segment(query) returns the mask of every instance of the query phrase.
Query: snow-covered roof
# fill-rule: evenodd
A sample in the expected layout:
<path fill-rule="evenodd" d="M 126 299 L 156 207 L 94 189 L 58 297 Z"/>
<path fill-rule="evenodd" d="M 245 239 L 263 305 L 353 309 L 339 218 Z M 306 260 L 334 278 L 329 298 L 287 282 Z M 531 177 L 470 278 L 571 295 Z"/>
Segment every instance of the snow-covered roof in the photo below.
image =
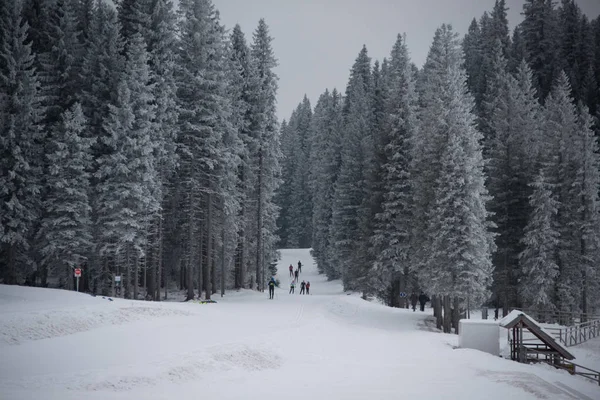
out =
<path fill-rule="evenodd" d="M 566 347 L 555 339 L 552 334 L 547 331 L 533 318 L 522 311 L 517 310 L 513 310 L 505 317 L 500 320 L 499 325 L 508 329 L 512 328 L 520 322 L 524 323 L 525 327 L 539 339 L 556 350 L 565 358 L 571 360 L 575 358 L 568 350 Z"/>

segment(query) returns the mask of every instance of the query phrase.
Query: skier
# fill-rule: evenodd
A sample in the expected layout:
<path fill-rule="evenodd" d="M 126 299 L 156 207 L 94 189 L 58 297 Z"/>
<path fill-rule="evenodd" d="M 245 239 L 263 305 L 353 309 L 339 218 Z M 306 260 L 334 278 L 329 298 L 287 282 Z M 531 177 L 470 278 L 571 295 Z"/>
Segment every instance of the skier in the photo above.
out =
<path fill-rule="evenodd" d="M 305 281 L 302 281 L 300 287 L 301 285 L 301 289 L 299 294 L 305 294 L 305 288 L 306 284 Z"/>
<path fill-rule="evenodd" d="M 292 264 L 290 264 L 289 269 L 290 277 L 293 277 L 293 268 Z"/>
<path fill-rule="evenodd" d="M 295 284 L 295 280 L 292 280 L 291 284 L 290 282 L 290 290 L 289 294 L 293 294 L 294 292 Z"/>
<path fill-rule="evenodd" d="M 299 259 L 298 264 L 298 269 L 299 273 L 303 272 L 301 270 L 302 265 Z"/>
<path fill-rule="evenodd" d="M 430 300 L 428 296 L 421 291 L 420 295 L 419 295 L 420 311 L 422 311 L 423 313 L 425 306 L 426 302 Z"/>
<path fill-rule="evenodd" d="M 274 293 L 275 281 L 274 277 L 272 277 L 268 284 L 269 288 L 269 293 L 270 299 L 273 299 L 274 297 Z"/>
<path fill-rule="evenodd" d="M 310 287 L 310 282 L 307 282 L 306 285 L 306 293 L 308 296 Z"/>
<path fill-rule="evenodd" d="M 295 279 L 295 281 L 298 281 L 299 273 L 297 269 L 296 269 L 294 273 Z"/>
<path fill-rule="evenodd" d="M 413 311 L 414 312 L 416 311 L 416 307 L 419 297 L 416 293 L 416 292 L 413 291 L 410 298 L 411 303 Z"/>

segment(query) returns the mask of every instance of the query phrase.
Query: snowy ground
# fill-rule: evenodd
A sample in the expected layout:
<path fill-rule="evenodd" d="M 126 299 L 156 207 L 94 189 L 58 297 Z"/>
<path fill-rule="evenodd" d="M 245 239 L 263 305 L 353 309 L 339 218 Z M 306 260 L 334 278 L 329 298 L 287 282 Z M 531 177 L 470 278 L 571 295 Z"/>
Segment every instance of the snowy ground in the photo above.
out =
<path fill-rule="evenodd" d="M 428 314 L 384 307 L 343 294 L 339 282 L 328 282 L 318 275 L 307 250 L 283 250 L 279 268 L 283 289 L 276 289 L 276 300 L 269 300 L 267 294 L 246 291 L 230 293 L 216 304 L 134 302 L 119 299 L 112 301 L 83 294 L 47 289 L 0 286 L 0 399 L 90 400 L 203 398 L 230 399 L 283 398 L 290 399 L 381 399 L 410 398 L 429 399 L 600 399 L 600 386 L 589 381 L 543 365 L 523 365 L 474 350 L 455 349 L 458 337 L 434 332 L 424 320 Z M 287 295 L 287 266 L 297 264 L 299 259 L 304 263 L 302 278 L 311 282 L 311 296 Z M 599 354 L 591 342 L 585 354 Z"/>

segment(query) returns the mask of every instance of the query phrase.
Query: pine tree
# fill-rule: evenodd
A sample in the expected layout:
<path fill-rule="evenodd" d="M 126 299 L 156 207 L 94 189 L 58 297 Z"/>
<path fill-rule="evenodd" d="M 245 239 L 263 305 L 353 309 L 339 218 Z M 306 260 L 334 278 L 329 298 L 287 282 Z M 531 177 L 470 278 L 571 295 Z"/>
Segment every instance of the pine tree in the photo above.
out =
<path fill-rule="evenodd" d="M 49 167 L 47 174 L 47 195 L 44 201 L 44 209 L 45 215 L 36 238 L 41 241 L 42 262 L 48 275 L 60 278 L 60 287 L 73 290 L 73 269 L 86 263 L 88 255 L 92 248 L 91 226 L 90 213 L 91 209 L 88 198 L 89 184 L 89 175 L 87 169 L 91 162 L 90 145 L 92 141 L 84 136 L 85 120 L 80 106 L 77 102 L 70 110 L 65 111 L 60 125 L 55 126 L 51 143 L 46 147 L 49 151 L 46 156 Z"/>
<path fill-rule="evenodd" d="M 139 260 L 144 254 L 148 218 L 158 210 L 157 189 L 158 179 L 154 155 L 155 144 L 152 139 L 151 131 L 154 114 L 152 91 L 147 60 L 146 44 L 140 34 L 136 34 L 132 39 L 127 53 L 126 74 L 120 85 L 116 105 L 109 105 L 109 115 L 103 124 L 108 136 L 101 139 L 108 151 L 97 159 L 100 167 L 96 175 L 102 183 L 96 187 L 98 206 L 97 215 L 103 242 L 100 253 L 115 257 L 117 266 L 122 266 L 126 275 L 124 280 L 125 296 L 137 298 L 139 282 Z"/>
<path fill-rule="evenodd" d="M 341 156 L 342 98 L 335 88 L 330 94 L 328 90 L 321 95 L 315 107 L 311 128 L 313 140 L 311 148 L 310 161 L 311 186 L 313 194 L 313 248 L 312 253 L 317 263 L 319 270 L 327 275 L 328 279 L 336 279 L 340 277 L 340 271 L 332 260 L 331 253 L 332 243 L 330 233 L 330 228 L 332 221 L 332 206 L 334 195 L 334 188 L 339 172 L 341 161 Z"/>
<path fill-rule="evenodd" d="M 176 210 L 170 208 L 173 183 L 177 161 L 176 144 L 178 111 L 176 102 L 175 59 L 176 35 L 175 37 L 176 19 L 171 2 L 163 0 L 154 0 L 148 10 L 151 28 L 148 32 L 148 41 L 147 45 L 150 71 L 150 82 L 153 89 L 155 112 L 152 129 L 153 136 L 155 160 L 160 180 L 160 186 L 157 186 L 156 198 L 161 206 L 154 216 L 145 257 L 150 267 L 147 282 L 147 291 L 154 300 L 160 300 L 160 288 L 163 272 L 162 262 L 165 237 L 163 219 L 168 218 L 175 220 Z"/>
<path fill-rule="evenodd" d="M 289 189 L 289 195 L 286 213 L 288 226 L 286 246 L 293 248 L 309 248 L 312 235 L 312 203 L 311 194 L 308 187 L 308 161 L 310 150 L 310 127 L 312 115 L 311 104 L 305 95 L 303 102 L 299 104 L 288 125 L 289 141 L 287 153 L 283 153 L 288 163 L 289 176 L 281 175 Z"/>
<path fill-rule="evenodd" d="M 273 200 L 275 191 L 280 182 L 280 171 L 279 160 L 281 156 L 276 115 L 277 76 L 273 70 L 277 64 L 272 48 L 272 40 L 265 20 L 261 19 L 253 35 L 253 42 L 251 46 L 251 68 L 254 72 L 251 84 L 250 102 L 252 111 L 249 127 L 252 136 L 256 141 L 257 146 L 252 157 L 252 163 L 255 169 L 257 179 L 255 192 L 253 194 L 256 206 L 256 222 L 255 229 L 256 244 L 253 252 L 256 256 L 255 263 L 257 290 L 264 290 L 265 263 L 269 260 L 274 258 L 277 239 L 275 234 L 278 209 Z"/>
<path fill-rule="evenodd" d="M 525 234 L 522 240 L 524 248 L 519 257 L 519 262 L 522 269 L 519 291 L 525 305 L 542 310 L 553 310 L 555 302 L 554 284 L 559 272 L 559 268 L 555 261 L 555 255 L 560 236 L 556 228 L 556 216 L 558 209 L 558 204 L 552 193 L 550 186 L 546 180 L 542 170 L 534 183 L 532 183 L 533 193 L 530 197 L 530 204 L 532 211 L 529 221 L 525 229 Z"/>
<path fill-rule="evenodd" d="M 251 155 L 256 147 L 256 142 L 250 131 L 252 113 L 251 104 L 251 84 L 254 74 L 250 60 L 250 51 L 240 26 L 237 23 L 232 32 L 230 40 L 231 44 L 232 80 L 232 95 L 233 123 L 238 132 L 238 136 L 242 142 L 242 146 L 240 154 L 241 162 L 238 168 L 238 190 L 240 205 L 239 218 L 239 226 L 237 238 L 238 243 L 235 254 L 235 288 L 247 288 L 247 271 L 249 266 L 248 235 L 251 231 L 251 223 L 253 215 L 250 211 L 251 207 L 249 201 L 252 197 L 252 191 L 256 177 L 252 168 Z"/>
<path fill-rule="evenodd" d="M 534 181 L 538 175 L 541 138 L 539 134 L 539 122 L 540 110 L 531 82 L 531 72 L 523 61 L 519 68 L 517 78 L 513 78 L 503 68 L 499 69 L 500 73 L 496 78 L 498 93 L 489 125 L 492 134 L 489 146 L 487 165 L 488 180 L 487 186 L 492 198 L 488 206 L 493 215 L 492 220 L 495 225 L 497 251 L 494 255 L 494 297 L 497 306 L 503 303 L 505 314 L 510 307 L 519 306 L 518 283 L 520 272 L 515 267 L 518 263 L 518 254 L 522 251 L 521 244 L 529 211 L 529 189 L 528 184 Z M 500 55 L 498 62 L 504 66 L 504 60 Z"/>
<path fill-rule="evenodd" d="M 370 59 L 367 53 L 367 49 L 363 46 L 351 71 L 351 75 L 346 92 L 346 99 L 343 111 L 344 121 L 342 138 L 341 165 L 335 187 L 330 234 L 333 248 L 331 261 L 341 275 L 345 290 L 367 290 L 367 273 L 366 266 L 361 264 L 359 259 L 358 248 L 361 239 L 359 231 L 359 218 L 364 195 L 362 188 L 364 183 L 363 170 L 365 163 L 364 144 L 372 126 L 372 103 L 370 95 L 372 89 Z"/>
<path fill-rule="evenodd" d="M 380 211 L 376 216 L 376 226 L 373 242 L 375 246 L 376 262 L 374 266 L 373 277 L 379 281 L 380 291 L 389 291 L 392 286 L 389 304 L 393 306 L 403 306 L 398 292 L 407 290 L 408 282 L 410 239 L 412 222 L 411 157 L 411 144 L 416 126 L 416 103 L 415 78 L 412 70 L 405 38 L 399 35 L 392 51 L 386 75 L 387 94 L 384 105 L 387 129 L 386 142 L 382 144 L 385 156 L 383 166 L 383 200 Z"/>
<path fill-rule="evenodd" d="M 545 138 L 543 152 L 547 178 L 550 183 L 554 185 L 554 195 L 558 203 L 557 224 L 557 230 L 562 238 L 556 249 L 555 260 L 559 268 L 559 275 L 556 282 L 556 290 L 555 299 L 557 308 L 562 311 L 576 311 L 579 307 L 581 299 L 580 292 L 572 290 L 576 287 L 582 287 L 581 278 L 577 261 L 579 245 L 576 232 L 579 228 L 573 221 L 576 217 L 579 208 L 577 199 L 572 199 L 572 189 L 576 175 L 576 159 L 582 156 L 573 152 L 574 146 L 573 140 L 578 129 L 577 124 L 577 113 L 571 97 L 571 90 L 566 73 L 561 72 L 553 90 L 546 100 L 546 104 L 542 129 Z"/>
<path fill-rule="evenodd" d="M 480 97 L 483 92 L 481 71 L 482 59 L 482 45 L 483 47 L 481 32 L 477 20 L 474 18 L 471 23 L 465 36 L 462 43 L 465 61 L 465 67 L 467 74 L 467 84 L 471 93 L 473 94 L 477 102 L 480 101 Z"/>
<path fill-rule="evenodd" d="M 485 301 L 492 274 L 491 255 L 493 245 L 485 204 L 489 198 L 484 183 L 482 148 L 480 144 L 481 134 L 474 128 L 474 118 L 472 114 L 473 100 L 466 90 L 466 76 L 462 66 L 462 54 L 457 37 L 450 26 L 443 25 L 436 33 L 425 68 L 426 86 L 423 100 L 430 101 L 422 112 L 422 120 L 427 119 L 429 123 L 421 125 L 419 131 L 426 147 L 418 149 L 439 157 L 439 161 L 427 168 L 436 168 L 425 176 L 433 177 L 430 200 L 419 206 L 427 205 L 423 212 L 426 216 L 424 241 L 422 245 L 425 262 L 419 270 L 420 283 L 429 293 L 446 294 L 476 303 Z M 419 197 L 427 199 L 428 193 L 419 187 L 417 192 L 424 193 Z M 425 175 L 422 169 L 415 172 Z"/>
<path fill-rule="evenodd" d="M 20 2 L 13 2 L 12 6 L 6 8 L 6 13 L 3 17 L 1 30 L 3 40 L 0 44 L 0 132 L 0 239 L 2 249 L 3 281 L 6 285 L 20 283 L 31 269 L 31 255 L 29 251 L 35 221 L 39 218 L 41 207 L 40 200 L 42 165 L 40 161 L 43 153 L 42 145 L 44 137 L 40 127 L 41 119 L 40 86 L 34 67 L 34 56 L 28 43 L 28 24 L 22 20 Z"/>
<path fill-rule="evenodd" d="M 599 168 L 600 164 L 597 141 L 592 128 L 592 119 L 586 107 L 580 107 L 577 129 L 577 133 L 574 139 L 577 168 L 571 194 L 571 198 L 579 205 L 574 222 L 577 228 L 577 237 L 579 241 L 579 255 L 577 259 L 581 277 L 581 301 L 580 308 L 583 313 L 589 313 L 593 310 L 597 310 L 600 303 L 594 298 L 600 287 L 598 280 L 599 272 L 598 265 L 600 258 L 600 236 L 598 216 L 599 202 L 598 188 L 600 184 Z"/>
<path fill-rule="evenodd" d="M 523 9 L 524 20 L 520 26 L 525 50 L 526 60 L 534 73 L 534 86 L 541 100 L 544 100 L 549 93 L 551 89 L 553 82 L 557 75 L 557 35 L 556 33 L 557 27 L 554 9 L 552 0 L 526 0 Z"/>

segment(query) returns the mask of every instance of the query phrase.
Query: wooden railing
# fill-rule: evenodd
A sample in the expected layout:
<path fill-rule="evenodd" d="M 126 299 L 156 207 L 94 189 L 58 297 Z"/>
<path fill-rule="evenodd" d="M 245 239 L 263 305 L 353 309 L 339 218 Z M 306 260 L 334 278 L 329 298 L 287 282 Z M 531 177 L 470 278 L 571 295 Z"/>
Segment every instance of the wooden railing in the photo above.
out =
<path fill-rule="evenodd" d="M 600 320 L 591 321 L 582 323 L 570 327 L 560 328 L 544 328 L 554 335 L 556 339 L 566 346 L 574 346 L 600 336 Z"/>
<path fill-rule="evenodd" d="M 560 358 L 558 358 L 537 346 L 534 348 L 527 348 L 525 349 L 528 361 L 537 362 L 543 362 L 553 366 L 553 367 L 566 370 L 573 375 L 578 375 L 594 381 L 600 385 L 600 372 Z M 530 355 L 535 355 L 535 358 L 528 356 Z"/>
<path fill-rule="evenodd" d="M 549 363 L 553 366 L 560 369 L 565 369 L 570 373 L 574 375 L 578 375 L 592 380 L 596 382 L 600 385 L 600 372 L 591 369 L 571 362 L 566 360 L 562 360 L 559 364 Z"/>

